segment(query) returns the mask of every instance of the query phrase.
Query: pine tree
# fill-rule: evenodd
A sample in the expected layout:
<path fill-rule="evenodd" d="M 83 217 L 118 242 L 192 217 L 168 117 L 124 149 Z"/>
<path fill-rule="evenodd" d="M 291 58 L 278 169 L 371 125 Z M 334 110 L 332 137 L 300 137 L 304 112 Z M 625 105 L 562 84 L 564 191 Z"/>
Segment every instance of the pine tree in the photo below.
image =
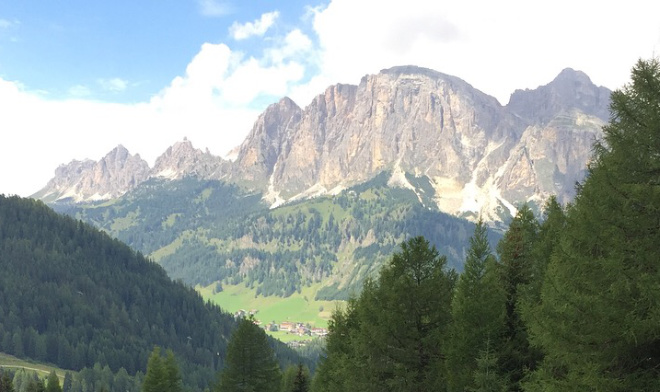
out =
<path fill-rule="evenodd" d="M 521 318 L 520 300 L 525 288 L 533 284 L 534 270 L 533 248 L 538 232 L 538 222 L 528 205 L 522 205 L 497 248 L 499 256 L 500 274 L 500 283 L 505 293 L 505 308 L 503 340 L 498 353 L 500 373 L 511 381 L 510 391 L 520 391 L 520 382 L 528 370 L 535 368 L 537 363 L 541 358 L 540 352 L 529 345 L 527 329 Z"/>
<path fill-rule="evenodd" d="M 648 61 L 639 61 L 633 69 L 631 83 L 611 95 L 611 121 L 604 129 L 604 141 L 596 145 L 594 159 L 586 179 L 580 188 L 573 207 L 568 210 L 566 227 L 548 267 L 541 291 L 541 302 L 533 309 L 529 318 L 532 341 L 543 349 L 546 355 L 542 366 L 534 372 L 526 386 L 526 390 L 561 391 L 596 390 L 607 391 L 657 391 L 660 380 L 660 270 L 658 245 L 660 241 L 660 61 L 653 59 Z"/>
<path fill-rule="evenodd" d="M 9 374 L 9 373 L 0 369 L 1 376 L 0 377 L 0 392 L 14 392 L 14 388 L 12 379 Z"/>
<path fill-rule="evenodd" d="M 265 332 L 255 325 L 252 319 L 242 319 L 232 336 L 227 350 L 226 367 L 221 371 L 220 381 L 215 390 L 219 392 L 260 391 L 266 392 L 279 390 L 281 376 L 279 366 L 275 360 L 273 352 L 268 342 Z"/>
<path fill-rule="evenodd" d="M 448 391 L 464 391 L 475 382 L 474 374 L 478 366 L 477 360 L 481 352 L 494 342 L 498 341 L 504 325 L 504 309 L 505 299 L 503 287 L 499 283 L 496 261 L 491 252 L 487 236 L 487 228 L 480 219 L 476 226 L 470 244 L 463 272 L 459 278 L 455 294 L 452 303 L 452 323 L 449 330 L 449 338 L 445 346 Z M 490 373 L 495 373 L 497 368 L 493 367 Z"/>
<path fill-rule="evenodd" d="M 163 365 L 165 374 L 166 383 L 168 388 L 168 392 L 182 392 L 183 390 L 181 378 L 180 371 L 173 352 L 171 349 L 168 349 L 166 355 Z"/>
<path fill-rule="evenodd" d="M 62 391 L 65 392 L 70 392 L 72 388 L 73 379 L 71 373 L 67 371 L 65 374 L 62 387 Z"/>
<path fill-rule="evenodd" d="M 321 361 L 314 383 L 314 391 L 337 391 L 348 390 L 371 391 L 423 391 L 444 389 L 445 380 L 437 370 L 444 368 L 442 350 L 451 315 L 450 310 L 451 298 L 456 278 L 455 272 L 446 270 L 446 260 L 424 237 L 415 237 L 403 243 L 400 252 L 395 253 L 381 271 L 378 280 L 366 279 L 359 298 L 349 301 L 347 311 L 334 312 L 327 343 L 327 358 Z"/>
<path fill-rule="evenodd" d="M 299 364 L 297 368 L 296 376 L 294 380 L 293 387 L 291 392 L 309 392 L 309 372 L 304 368 L 302 364 Z"/>
<path fill-rule="evenodd" d="M 147 371 L 142 386 L 142 392 L 162 392 L 167 391 L 168 386 L 167 383 L 167 374 L 161 355 L 161 347 L 155 346 L 148 360 L 147 367 Z"/>
<path fill-rule="evenodd" d="M 480 353 L 476 359 L 476 369 L 473 374 L 473 385 L 465 389 L 466 391 L 475 392 L 503 392 L 507 390 L 509 385 L 508 380 L 499 374 L 497 365 L 498 359 L 494 351 L 490 346 L 490 342 L 486 342 L 486 346 Z"/>
<path fill-rule="evenodd" d="M 55 371 L 51 371 L 49 375 L 48 375 L 46 387 L 46 392 L 62 392 L 62 389 L 59 382 L 59 379 Z"/>

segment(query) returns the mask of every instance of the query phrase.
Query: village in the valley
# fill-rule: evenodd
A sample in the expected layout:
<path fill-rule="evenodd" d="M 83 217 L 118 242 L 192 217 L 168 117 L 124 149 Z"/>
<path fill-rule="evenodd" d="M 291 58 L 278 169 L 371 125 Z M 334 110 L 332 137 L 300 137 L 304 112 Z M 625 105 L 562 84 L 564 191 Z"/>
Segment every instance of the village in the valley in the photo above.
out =
<path fill-rule="evenodd" d="M 244 309 L 240 309 L 234 313 L 234 318 L 241 318 L 252 317 L 255 324 L 261 327 L 267 332 L 283 332 L 290 335 L 296 335 L 303 338 L 307 337 L 307 339 L 289 341 L 287 344 L 292 347 L 299 347 L 304 346 L 310 339 L 310 337 L 324 338 L 328 333 L 328 329 L 324 328 L 314 327 L 307 323 L 292 321 L 283 321 L 279 323 L 272 321 L 266 324 L 255 318 L 258 311 L 257 309 L 246 310 Z"/>

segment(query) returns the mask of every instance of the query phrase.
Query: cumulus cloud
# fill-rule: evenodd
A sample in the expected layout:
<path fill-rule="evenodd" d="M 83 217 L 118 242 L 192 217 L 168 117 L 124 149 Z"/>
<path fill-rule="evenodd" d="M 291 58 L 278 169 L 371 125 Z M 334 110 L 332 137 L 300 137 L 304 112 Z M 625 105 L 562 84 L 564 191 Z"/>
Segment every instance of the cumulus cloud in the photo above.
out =
<path fill-rule="evenodd" d="M 279 12 L 277 11 L 262 14 L 261 18 L 251 22 L 247 22 L 243 24 L 240 24 L 236 22 L 229 28 L 230 35 L 236 40 L 243 40 L 253 36 L 263 36 L 274 23 L 279 16 Z"/>
<path fill-rule="evenodd" d="M 597 83 L 616 89 L 628 79 L 630 68 L 639 57 L 652 57 L 660 48 L 659 24 L 655 16 L 660 12 L 660 3 L 651 4 L 643 0 L 634 0 L 624 3 L 602 3 L 595 9 L 592 4 L 565 0 L 534 4 L 520 0 L 442 2 L 422 0 L 408 0 L 404 3 L 372 0 L 332 0 L 326 8 L 312 10 L 315 31 L 319 39 L 321 71 L 315 80 L 356 83 L 363 75 L 396 65 L 414 64 L 458 76 L 505 103 L 515 88 L 532 88 L 548 82 L 566 66 L 584 71 Z"/>
<path fill-rule="evenodd" d="M 183 72 L 148 101 L 136 104 L 113 104 L 87 101 L 88 87 L 80 85 L 70 88 L 70 100 L 56 101 L 43 98 L 43 94 L 27 91 L 18 83 L 0 79 L 0 101 L 4 104 L 1 119 L 0 167 L 21 169 L 0 171 L 0 192 L 13 191 L 27 196 L 48 181 L 57 165 L 76 159 L 98 159 L 120 143 L 151 162 L 169 146 L 186 135 L 200 148 L 208 147 L 214 154 L 223 154 L 242 142 L 264 105 L 287 95 L 303 107 L 333 83 L 358 84 L 361 77 L 395 65 L 414 64 L 458 76 L 504 103 L 515 88 L 532 88 L 550 81 L 566 66 L 585 71 L 595 83 L 616 89 L 628 80 L 630 68 L 639 57 L 648 58 L 660 51 L 660 26 L 655 17 L 660 13 L 660 5 L 643 0 L 629 0 L 626 4 L 604 3 L 595 8 L 568 0 L 533 5 L 523 0 L 443 2 L 408 0 L 404 4 L 371 0 L 332 0 L 326 8 L 308 8 L 306 19 L 279 35 L 271 28 L 280 14 L 275 11 L 247 24 L 235 24 L 231 32 L 237 41 L 251 36 L 269 34 L 259 55 L 242 52 L 223 43 L 204 43 Z M 199 0 L 200 10 L 208 16 L 225 15 L 228 9 L 224 2 Z M 99 81 L 101 87 L 116 91 L 130 87 L 126 81 L 117 78 Z M 5 184 L 18 184 L 8 190 Z"/>

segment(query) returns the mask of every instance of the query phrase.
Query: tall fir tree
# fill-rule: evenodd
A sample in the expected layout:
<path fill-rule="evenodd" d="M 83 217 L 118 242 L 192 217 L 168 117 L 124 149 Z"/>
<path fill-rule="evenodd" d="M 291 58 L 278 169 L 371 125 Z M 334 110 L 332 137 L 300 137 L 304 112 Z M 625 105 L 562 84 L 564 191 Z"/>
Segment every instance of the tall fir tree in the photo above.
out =
<path fill-rule="evenodd" d="M 157 345 L 153 350 L 149 357 L 147 365 L 147 370 L 142 387 L 142 392 L 160 392 L 167 391 L 167 379 L 166 372 L 161 355 L 161 349 Z"/>
<path fill-rule="evenodd" d="M 47 379 L 46 388 L 46 392 L 62 392 L 62 388 L 59 381 L 59 378 L 55 372 L 56 371 L 51 371 L 48 376 Z"/>
<path fill-rule="evenodd" d="M 466 259 L 463 272 L 459 278 L 452 304 L 452 323 L 449 330 L 449 338 L 445 346 L 447 381 L 448 391 L 462 392 L 474 386 L 475 379 L 474 374 L 478 366 L 477 360 L 483 350 L 487 350 L 491 358 L 493 342 L 498 342 L 503 329 L 505 309 L 505 292 L 499 282 L 496 260 L 491 251 L 487 235 L 487 228 L 480 219 L 475 228 Z M 488 377 L 496 377 L 497 368 L 492 365 Z"/>
<path fill-rule="evenodd" d="M 218 392 L 243 392 L 252 391 L 275 392 L 280 390 L 281 376 L 279 366 L 269 345 L 265 332 L 258 327 L 251 318 L 240 320 L 238 327 L 232 335 L 228 348 L 226 360 L 226 366 L 221 372 L 219 382 L 215 389 Z"/>
<path fill-rule="evenodd" d="M 367 280 L 359 297 L 350 301 L 347 311 L 336 311 L 331 322 L 326 357 L 319 367 L 314 383 L 314 391 L 342 391 L 347 390 L 370 391 L 423 391 L 445 389 L 445 381 L 439 369 L 444 368 L 442 350 L 451 316 L 450 305 L 456 278 L 455 272 L 446 270 L 446 260 L 424 237 L 415 237 L 401 244 L 401 251 L 395 253 L 381 271 L 378 280 Z"/>
<path fill-rule="evenodd" d="M 633 69 L 631 83 L 611 95 L 611 121 L 604 129 L 604 141 L 596 145 L 595 154 L 587 178 L 581 186 L 573 206 L 568 210 L 566 228 L 548 267 L 542 287 L 540 303 L 530 311 L 529 322 L 532 341 L 547 354 L 542 365 L 525 385 L 528 391 L 657 391 L 660 384 L 660 277 L 659 251 L 660 237 L 660 61 L 654 59 L 646 61 L 640 60 Z"/>
<path fill-rule="evenodd" d="M 297 370 L 295 378 L 293 383 L 293 387 L 291 392 L 309 392 L 309 373 L 302 364 L 298 364 Z"/>
<path fill-rule="evenodd" d="M 176 359 L 172 350 L 168 348 L 163 364 L 168 391 L 169 392 L 182 392 L 183 390 L 181 375 L 179 369 Z"/>
<path fill-rule="evenodd" d="M 70 392 L 72 388 L 73 378 L 71 372 L 67 371 L 65 374 L 63 381 L 62 387 L 62 391 L 65 392 Z"/>
<path fill-rule="evenodd" d="M 520 382 L 528 371 L 535 368 L 541 357 L 540 352 L 529 345 L 527 329 L 521 318 L 521 312 L 519 304 L 524 288 L 533 283 L 534 273 L 533 247 L 538 233 L 538 222 L 527 204 L 521 206 L 497 248 L 499 259 L 500 282 L 505 293 L 505 305 L 504 328 L 498 354 L 500 373 L 510 381 L 510 391 L 521 391 Z"/>
<path fill-rule="evenodd" d="M 0 392 L 14 392 L 14 388 L 12 379 L 7 371 L 0 369 Z"/>

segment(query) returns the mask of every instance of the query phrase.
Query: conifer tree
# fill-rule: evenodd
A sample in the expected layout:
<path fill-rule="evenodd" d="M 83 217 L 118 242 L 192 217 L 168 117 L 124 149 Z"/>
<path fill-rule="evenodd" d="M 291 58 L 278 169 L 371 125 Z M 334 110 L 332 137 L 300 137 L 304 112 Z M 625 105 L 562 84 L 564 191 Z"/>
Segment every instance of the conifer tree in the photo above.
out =
<path fill-rule="evenodd" d="M 327 342 L 327 358 L 323 360 L 318 370 L 314 385 L 314 391 L 342 391 L 346 390 L 367 391 L 424 391 L 445 389 L 445 381 L 439 369 L 444 368 L 442 350 L 451 316 L 451 298 L 456 278 L 455 272 L 446 270 L 446 260 L 424 237 L 415 237 L 401 244 L 401 251 L 395 253 L 381 271 L 378 281 L 367 279 L 359 297 L 349 302 L 348 310 L 334 313 Z"/>
<path fill-rule="evenodd" d="M 216 387 L 216 392 L 232 392 L 253 391 L 274 392 L 279 390 L 281 373 L 264 331 L 254 324 L 253 319 L 249 318 L 240 321 L 238 326 L 232 335 L 227 351 L 226 366 L 221 372 L 220 381 Z"/>
<path fill-rule="evenodd" d="M 72 388 L 72 386 L 73 380 L 71 372 L 66 371 L 65 374 L 62 387 L 63 392 L 70 392 Z"/>
<path fill-rule="evenodd" d="M 12 379 L 9 374 L 9 373 L 0 369 L 1 376 L 0 377 L 0 392 L 14 392 L 14 388 Z"/>
<path fill-rule="evenodd" d="M 660 267 L 659 259 L 660 229 L 660 61 L 654 59 L 646 61 L 640 60 L 633 69 L 631 83 L 611 95 L 611 121 L 604 129 L 604 141 L 596 145 L 595 156 L 587 178 L 581 186 L 573 206 L 568 210 L 566 228 L 548 267 L 541 291 L 541 301 L 530 313 L 529 322 L 532 341 L 545 352 L 544 362 L 525 385 L 528 391 L 646 391 L 657 390 L 660 383 Z"/>
<path fill-rule="evenodd" d="M 147 365 L 147 371 L 143 382 L 142 389 L 143 392 L 160 392 L 167 391 L 167 374 L 161 356 L 161 351 L 160 347 L 156 346 L 150 355 Z"/>
<path fill-rule="evenodd" d="M 181 377 L 178 365 L 175 358 L 173 351 L 170 349 L 168 349 L 166 355 L 163 365 L 165 373 L 166 382 L 168 387 L 168 392 L 182 392 L 183 390 Z"/>
<path fill-rule="evenodd" d="M 499 256 L 500 283 L 505 293 L 505 304 L 504 327 L 501 344 L 498 350 L 500 373 L 511 381 L 510 390 L 515 391 L 520 391 L 520 382 L 528 370 L 534 369 L 541 356 L 540 352 L 529 345 L 527 329 L 521 318 L 521 310 L 519 304 L 524 288 L 533 283 L 534 269 L 533 248 L 538 232 L 538 222 L 528 205 L 522 205 L 497 248 Z"/>
<path fill-rule="evenodd" d="M 46 388 L 46 392 L 62 392 L 62 387 L 60 386 L 59 379 L 55 371 L 51 371 L 48 376 L 47 379 Z"/>
<path fill-rule="evenodd" d="M 477 223 L 471 240 L 463 272 L 459 278 L 455 294 L 452 303 L 452 323 L 449 330 L 449 338 L 445 346 L 448 391 L 464 391 L 475 382 L 474 373 L 477 369 L 478 365 L 477 359 L 482 351 L 488 349 L 492 358 L 492 342 L 497 342 L 503 329 L 505 300 L 503 287 L 499 284 L 496 260 L 491 252 L 487 236 L 487 228 L 481 220 Z M 493 365 L 488 377 L 496 373 L 497 368 Z"/>
<path fill-rule="evenodd" d="M 304 368 L 302 364 L 298 364 L 297 370 L 293 385 L 292 392 L 309 392 L 309 372 Z"/>

